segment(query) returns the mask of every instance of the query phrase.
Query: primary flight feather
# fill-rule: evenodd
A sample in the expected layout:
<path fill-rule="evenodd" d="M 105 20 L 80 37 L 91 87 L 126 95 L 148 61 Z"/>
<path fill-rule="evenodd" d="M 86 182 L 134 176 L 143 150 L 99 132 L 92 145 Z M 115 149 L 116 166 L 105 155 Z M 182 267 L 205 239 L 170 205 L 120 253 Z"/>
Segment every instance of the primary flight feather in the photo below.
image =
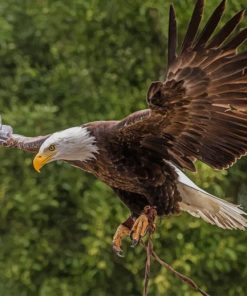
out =
<path fill-rule="evenodd" d="M 247 225 L 245 214 L 239 207 L 209 194 L 198 187 L 183 174 L 182 169 L 195 170 L 194 163 L 199 160 L 216 169 L 226 169 L 247 152 L 247 52 L 238 53 L 238 47 L 247 40 L 247 28 L 234 33 L 244 14 L 243 9 L 234 16 L 214 34 L 225 9 L 225 0 L 220 3 L 199 34 L 199 27 L 203 12 L 204 0 L 197 0 L 181 49 L 177 49 L 177 30 L 174 6 L 170 6 L 169 21 L 167 72 L 165 80 L 153 82 L 147 92 L 148 109 L 138 111 L 119 121 L 105 121 L 91 122 L 46 136 L 30 138 L 13 134 L 10 126 L 1 126 L 0 137 L 0 144 L 7 147 L 14 147 L 37 153 L 33 162 L 35 168 L 38 172 L 47 163 L 57 160 L 63 160 L 92 174 L 110 186 L 130 210 L 130 217 L 120 225 L 113 239 L 113 248 L 119 255 L 121 251 L 121 241 L 124 235 L 131 234 L 134 246 L 153 221 L 156 214 L 161 216 L 185 211 L 210 223 L 225 229 L 245 229 Z"/>

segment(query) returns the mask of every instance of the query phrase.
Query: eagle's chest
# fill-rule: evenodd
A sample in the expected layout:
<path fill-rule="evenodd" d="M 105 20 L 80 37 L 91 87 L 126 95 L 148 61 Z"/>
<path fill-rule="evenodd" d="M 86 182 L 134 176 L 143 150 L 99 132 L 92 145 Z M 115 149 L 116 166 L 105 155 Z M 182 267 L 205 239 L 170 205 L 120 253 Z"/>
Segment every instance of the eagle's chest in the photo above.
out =
<path fill-rule="evenodd" d="M 127 153 L 120 153 L 120 150 L 117 154 L 107 152 L 99 154 L 95 160 L 87 165 L 84 169 L 93 174 L 98 178 L 106 183 L 110 186 L 116 188 L 127 191 L 135 192 L 140 194 L 144 194 L 147 190 L 147 188 L 160 186 L 164 184 L 166 180 L 169 170 L 167 171 L 163 162 L 159 163 L 151 160 L 147 157 L 145 155 L 139 154 L 134 151 Z"/>

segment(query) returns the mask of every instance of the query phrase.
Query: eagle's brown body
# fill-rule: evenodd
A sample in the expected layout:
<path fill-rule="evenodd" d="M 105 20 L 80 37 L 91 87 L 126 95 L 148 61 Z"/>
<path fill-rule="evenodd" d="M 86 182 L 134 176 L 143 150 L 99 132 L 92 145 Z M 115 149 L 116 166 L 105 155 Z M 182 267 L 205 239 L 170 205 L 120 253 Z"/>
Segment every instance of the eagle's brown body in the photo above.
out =
<path fill-rule="evenodd" d="M 150 116 L 150 110 L 144 110 L 135 113 L 121 121 L 102 121 L 90 123 L 85 125 L 90 132 L 95 138 L 99 152 L 95 159 L 84 162 L 75 161 L 73 164 L 90 173 L 91 173 L 114 189 L 121 199 L 130 209 L 133 214 L 140 214 L 146 204 L 157 206 L 158 215 L 170 214 L 178 211 L 178 206 L 177 202 L 181 200 L 179 193 L 176 186 L 177 180 L 177 175 L 172 166 L 163 160 L 162 156 L 157 153 L 153 153 L 148 149 L 140 145 L 141 139 L 135 138 L 136 142 L 134 145 L 131 139 L 127 141 L 123 138 L 121 139 L 121 129 L 125 126 L 136 122 L 144 117 Z"/>

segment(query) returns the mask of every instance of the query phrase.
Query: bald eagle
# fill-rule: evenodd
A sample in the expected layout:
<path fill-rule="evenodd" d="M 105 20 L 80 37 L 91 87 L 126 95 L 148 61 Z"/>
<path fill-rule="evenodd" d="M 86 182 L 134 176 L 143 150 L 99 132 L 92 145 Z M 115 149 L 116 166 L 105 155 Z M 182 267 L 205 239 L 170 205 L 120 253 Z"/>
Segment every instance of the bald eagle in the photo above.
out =
<path fill-rule="evenodd" d="M 34 168 L 38 171 L 46 164 L 56 160 L 61 160 L 92 174 L 110 186 L 121 200 L 130 210 L 130 217 L 118 227 L 113 239 L 113 250 L 121 256 L 121 241 L 124 236 L 130 235 L 135 246 L 148 229 L 154 229 L 154 217 L 169 215 L 184 211 L 224 229 L 245 229 L 247 225 L 246 213 L 238 206 L 216 197 L 199 188 L 183 173 L 183 169 L 195 170 L 194 161 L 199 160 L 216 169 L 225 169 L 234 164 L 236 160 L 247 153 L 247 52 L 238 53 L 237 49 L 247 38 L 247 29 L 233 33 L 243 17 L 245 11 L 238 12 L 214 34 L 225 8 L 225 0 L 219 4 L 200 33 L 198 31 L 203 12 L 204 0 L 197 0 L 180 50 L 177 50 L 177 29 L 174 7 L 170 5 L 169 18 L 167 72 L 164 81 L 156 81 L 151 84 L 147 92 L 148 109 L 135 112 L 122 120 L 92 122 L 40 137 L 25 137 L 21 135 L 13 134 L 11 126 L 1 125 L 0 136 L 0 145 L 7 147 L 14 147 L 37 154 L 33 161 Z"/>

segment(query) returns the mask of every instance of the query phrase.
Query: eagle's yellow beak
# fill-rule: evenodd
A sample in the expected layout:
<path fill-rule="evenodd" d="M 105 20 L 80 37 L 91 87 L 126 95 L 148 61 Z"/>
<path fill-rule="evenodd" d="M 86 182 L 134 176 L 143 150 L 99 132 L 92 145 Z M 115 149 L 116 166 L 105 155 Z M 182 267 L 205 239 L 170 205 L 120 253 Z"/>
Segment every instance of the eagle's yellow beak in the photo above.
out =
<path fill-rule="evenodd" d="M 43 153 L 45 154 L 38 153 L 33 160 L 33 166 L 36 171 L 40 173 L 40 169 L 51 159 L 54 154 L 55 153 Z"/>

